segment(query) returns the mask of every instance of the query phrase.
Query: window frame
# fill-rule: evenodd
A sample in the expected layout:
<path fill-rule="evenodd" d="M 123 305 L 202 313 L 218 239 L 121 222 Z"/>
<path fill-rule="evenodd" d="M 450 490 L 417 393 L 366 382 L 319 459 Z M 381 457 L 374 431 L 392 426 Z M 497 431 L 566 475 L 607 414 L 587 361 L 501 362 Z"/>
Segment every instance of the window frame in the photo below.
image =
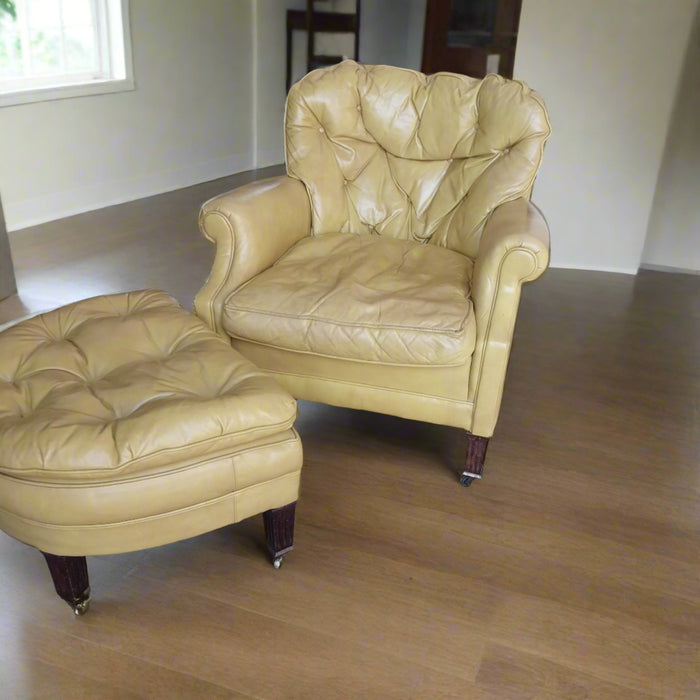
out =
<path fill-rule="evenodd" d="M 135 89 L 129 19 L 129 0 L 103 0 L 104 19 L 99 45 L 102 61 L 106 60 L 105 53 L 112 54 L 107 60 L 110 65 L 110 71 L 114 77 L 108 78 L 94 78 L 87 74 L 75 75 L 76 80 L 59 84 L 21 88 L 16 90 L 0 92 L 0 107 L 54 100 L 128 91 Z M 104 40 L 108 37 L 109 51 Z"/>

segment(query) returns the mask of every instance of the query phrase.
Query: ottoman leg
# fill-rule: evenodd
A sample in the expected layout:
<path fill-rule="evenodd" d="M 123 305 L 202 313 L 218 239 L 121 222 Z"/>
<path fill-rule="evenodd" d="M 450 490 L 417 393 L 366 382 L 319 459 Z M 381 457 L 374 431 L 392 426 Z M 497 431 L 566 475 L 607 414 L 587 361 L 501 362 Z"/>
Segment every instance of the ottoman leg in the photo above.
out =
<path fill-rule="evenodd" d="M 275 568 L 278 569 L 281 565 L 284 555 L 293 549 L 293 544 L 296 501 L 283 507 L 269 510 L 263 513 L 264 524 L 268 550 Z"/>
<path fill-rule="evenodd" d="M 86 557 L 62 556 L 42 552 L 47 562 L 57 594 L 70 605 L 76 615 L 82 615 L 86 613 L 89 607 L 90 599 L 90 591 Z"/>

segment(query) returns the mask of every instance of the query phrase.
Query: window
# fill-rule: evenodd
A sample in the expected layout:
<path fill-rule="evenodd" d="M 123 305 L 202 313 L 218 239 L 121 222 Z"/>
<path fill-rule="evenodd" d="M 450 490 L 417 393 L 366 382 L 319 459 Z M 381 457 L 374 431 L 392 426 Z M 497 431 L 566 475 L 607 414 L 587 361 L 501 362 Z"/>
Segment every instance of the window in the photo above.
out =
<path fill-rule="evenodd" d="M 128 28 L 128 13 L 127 0 L 0 0 L 0 106 L 28 102 L 133 89 Z"/>

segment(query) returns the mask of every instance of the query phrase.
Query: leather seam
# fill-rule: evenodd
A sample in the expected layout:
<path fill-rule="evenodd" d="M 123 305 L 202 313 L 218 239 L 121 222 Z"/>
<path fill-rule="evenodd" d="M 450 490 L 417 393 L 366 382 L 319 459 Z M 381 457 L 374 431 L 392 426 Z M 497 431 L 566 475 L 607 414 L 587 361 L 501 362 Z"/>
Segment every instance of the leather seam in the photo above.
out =
<path fill-rule="evenodd" d="M 365 384 L 361 382 L 352 382 L 348 381 L 297 373 L 283 372 L 271 370 L 265 370 L 272 374 L 309 379 L 338 384 L 367 388 L 379 391 L 383 391 L 423 398 L 435 399 L 455 404 L 461 406 L 469 406 L 474 404 L 469 401 L 463 401 L 435 395 L 416 392 L 386 387 L 379 387 L 375 384 Z"/>
<path fill-rule="evenodd" d="M 471 358 L 473 352 L 462 361 L 446 364 L 415 364 L 403 363 L 381 362 L 343 357 L 345 356 L 332 355 L 305 350 L 301 350 L 286 348 L 259 341 L 257 341 L 235 335 L 230 335 L 232 339 L 285 352 L 305 355 L 315 357 L 321 357 L 333 360 L 364 364 L 382 367 L 395 367 L 418 368 L 422 369 L 459 367 L 465 365 L 467 361 Z M 267 372 L 272 371 L 261 367 L 261 371 Z"/>
<path fill-rule="evenodd" d="M 138 524 L 170 517 L 177 514 L 185 513 L 218 503 L 245 493 L 249 490 L 283 479 L 287 479 L 301 473 L 301 467 L 299 469 L 264 481 L 258 482 L 238 491 L 231 491 L 215 498 L 193 504 L 182 508 L 133 519 L 106 523 L 82 524 L 75 524 L 71 525 L 48 523 L 27 518 L 4 508 L 0 508 L 0 512 L 30 525 L 40 526 L 45 529 L 60 531 L 79 529 L 84 530 L 93 530 L 109 529 L 134 524 Z"/>
<path fill-rule="evenodd" d="M 290 429 L 294 424 L 296 417 L 281 423 L 262 426 L 237 433 L 231 433 L 224 436 L 220 435 L 197 442 L 192 442 L 185 445 L 164 449 L 131 460 L 122 465 L 111 470 L 98 470 L 106 475 L 117 475 L 131 467 L 156 456 L 166 455 L 182 451 L 186 451 L 196 446 L 205 446 L 210 443 L 236 435 L 248 434 L 270 430 L 271 435 L 275 434 L 272 429 L 279 428 L 279 432 Z M 44 473 L 58 473 L 62 475 L 88 475 L 96 471 L 75 470 L 37 469 L 9 474 L 0 471 L 0 475 L 17 478 L 21 481 L 30 481 L 34 483 L 38 483 L 28 477 L 23 479 L 19 474 Z M 237 454 L 233 444 L 231 454 Z M 90 483 L 100 483 L 98 482 L 86 482 Z"/>
<path fill-rule="evenodd" d="M 466 329 L 466 324 L 463 324 L 459 330 L 450 330 L 428 329 L 415 326 L 399 325 L 344 322 L 323 317 L 268 311 L 263 311 L 243 306 L 231 307 L 227 304 L 226 309 L 229 312 L 244 312 L 248 314 L 266 317 L 271 316 L 278 318 L 300 319 L 335 326 L 353 328 L 357 327 L 371 329 L 389 329 L 403 331 L 414 331 L 428 334 L 457 336 L 464 333 Z M 467 314 L 464 321 L 471 315 Z M 469 300 L 468 296 L 464 299 Z"/>
<path fill-rule="evenodd" d="M 49 489 L 74 489 L 111 487 L 117 485 L 146 481 L 184 472 L 197 467 L 226 458 L 231 458 L 261 450 L 274 446 L 279 446 L 288 443 L 292 444 L 300 441 L 297 431 L 294 429 L 294 437 L 254 446 L 232 453 L 227 452 L 222 454 L 213 456 L 205 460 L 194 462 L 171 470 L 138 476 L 137 474 L 118 480 L 91 481 L 78 483 L 45 482 L 20 478 L 15 475 L 0 474 L 1 479 L 6 479 L 33 486 Z"/>

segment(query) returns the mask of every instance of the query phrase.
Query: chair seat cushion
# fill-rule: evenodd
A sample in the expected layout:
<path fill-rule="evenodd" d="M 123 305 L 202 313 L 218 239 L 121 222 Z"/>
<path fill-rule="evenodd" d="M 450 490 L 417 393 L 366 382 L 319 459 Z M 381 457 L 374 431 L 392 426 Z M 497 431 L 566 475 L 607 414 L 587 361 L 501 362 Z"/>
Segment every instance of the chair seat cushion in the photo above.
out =
<path fill-rule="evenodd" d="M 464 363 L 472 354 L 475 341 L 475 322 L 469 293 L 472 265 L 470 258 L 445 248 L 395 238 L 339 233 L 304 238 L 272 266 L 235 291 L 224 303 L 223 326 L 232 337 L 295 351 L 375 363 L 415 365 L 454 365 Z"/>
<path fill-rule="evenodd" d="M 98 297 L 76 303 L 23 322 L 0 333 L 0 474 L 18 478 L 67 483 L 156 473 L 173 465 L 200 461 L 290 430 L 296 415 L 296 403 L 290 395 L 241 356 L 228 343 L 163 292 L 147 291 Z"/>

